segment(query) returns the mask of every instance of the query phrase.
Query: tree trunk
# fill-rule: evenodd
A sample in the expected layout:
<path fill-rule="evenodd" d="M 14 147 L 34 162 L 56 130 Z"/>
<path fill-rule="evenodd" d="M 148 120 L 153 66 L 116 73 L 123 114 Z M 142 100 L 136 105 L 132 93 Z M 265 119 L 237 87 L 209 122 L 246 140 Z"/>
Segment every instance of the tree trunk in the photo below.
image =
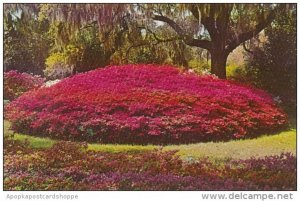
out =
<path fill-rule="evenodd" d="M 226 66 L 227 56 L 228 56 L 225 51 L 212 51 L 211 54 L 211 73 L 216 75 L 217 76 L 222 79 L 226 79 Z"/>

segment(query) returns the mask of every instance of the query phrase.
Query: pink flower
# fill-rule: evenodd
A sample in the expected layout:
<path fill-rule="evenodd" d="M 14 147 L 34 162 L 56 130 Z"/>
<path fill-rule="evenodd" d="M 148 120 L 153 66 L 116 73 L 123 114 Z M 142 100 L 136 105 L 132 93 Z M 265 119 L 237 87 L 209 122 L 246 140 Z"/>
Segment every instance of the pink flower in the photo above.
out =
<path fill-rule="evenodd" d="M 76 136 L 83 140 L 117 143 L 172 143 L 217 140 L 224 140 L 256 136 L 262 133 L 271 132 L 284 128 L 287 123 L 287 117 L 273 101 L 270 95 L 260 90 L 210 76 L 199 76 L 193 73 L 185 73 L 176 68 L 166 65 L 161 66 L 153 65 L 126 65 L 122 66 L 113 66 L 84 73 L 65 79 L 58 83 L 47 88 L 42 88 L 28 92 L 6 106 L 5 111 L 5 118 L 12 122 L 15 131 L 30 133 L 36 135 L 42 134 L 51 136 L 60 137 L 64 139 Z"/>

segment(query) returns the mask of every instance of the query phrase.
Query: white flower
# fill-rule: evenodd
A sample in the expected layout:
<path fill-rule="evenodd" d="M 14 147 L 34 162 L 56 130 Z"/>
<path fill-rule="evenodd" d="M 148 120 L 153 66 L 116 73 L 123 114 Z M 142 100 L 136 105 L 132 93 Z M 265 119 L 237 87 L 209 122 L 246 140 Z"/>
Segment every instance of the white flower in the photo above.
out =
<path fill-rule="evenodd" d="M 189 74 L 190 73 L 194 73 L 195 71 L 192 69 L 188 69 Z"/>
<path fill-rule="evenodd" d="M 211 75 L 211 73 L 208 69 L 204 69 L 202 72 L 203 75 Z"/>
<path fill-rule="evenodd" d="M 273 98 L 274 102 L 278 103 L 278 104 L 282 103 L 282 101 L 280 97 L 281 96 L 277 96 Z"/>
<path fill-rule="evenodd" d="M 49 87 L 55 84 L 56 84 L 62 80 L 57 79 L 55 80 L 50 80 L 46 82 L 44 86 L 47 87 Z"/>

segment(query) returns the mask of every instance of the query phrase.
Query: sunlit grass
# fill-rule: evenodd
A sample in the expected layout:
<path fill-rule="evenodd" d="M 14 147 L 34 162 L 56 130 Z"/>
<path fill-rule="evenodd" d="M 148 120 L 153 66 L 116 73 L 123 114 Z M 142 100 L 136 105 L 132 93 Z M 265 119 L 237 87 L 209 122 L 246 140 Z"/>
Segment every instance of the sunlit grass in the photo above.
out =
<path fill-rule="evenodd" d="M 228 158 L 243 159 L 253 157 L 263 157 L 263 156 L 279 154 L 283 152 L 287 152 L 296 153 L 296 132 L 295 128 L 290 130 L 284 131 L 274 135 L 267 135 L 254 139 L 238 140 L 234 140 L 227 142 L 215 142 L 201 143 L 182 145 L 171 145 L 163 146 L 163 150 L 178 150 L 178 154 L 183 158 L 189 158 L 208 157 L 216 159 L 221 159 L 223 160 Z M 139 152 L 152 150 L 160 147 L 153 145 L 130 145 L 108 144 L 98 144 L 89 144 L 88 147 L 91 150 L 115 153 L 120 152 Z M 49 148 L 58 140 L 54 140 L 47 138 L 35 137 L 22 134 L 14 134 L 15 139 L 23 141 L 28 140 L 30 146 L 34 148 Z M 4 123 L 4 129 L 5 135 L 11 134 L 13 132 L 9 130 L 10 123 L 6 121 Z"/>
<path fill-rule="evenodd" d="M 23 141 L 27 140 L 28 141 L 30 146 L 34 148 L 48 148 L 52 147 L 53 143 L 54 145 L 56 141 L 48 138 L 44 138 L 36 137 L 31 136 L 22 134 L 14 134 L 14 139 Z"/>
<path fill-rule="evenodd" d="M 279 154 L 283 152 L 287 152 L 296 153 L 296 130 L 291 130 L 287 131 L 281 132 L 275 135 L 262 136 L 258 138 L 254 139 L 238 140 L 234 140 L 227 142 L 217 142 L 201 143 L 185 145 L 179 145 L 167 146 L 166 149 L 178 149 L 181 156 L 188 157 L 202 157 L 225 158 L 230 158 L 243 159 L 253 157 L 261 157 L 263 156 Z"/>

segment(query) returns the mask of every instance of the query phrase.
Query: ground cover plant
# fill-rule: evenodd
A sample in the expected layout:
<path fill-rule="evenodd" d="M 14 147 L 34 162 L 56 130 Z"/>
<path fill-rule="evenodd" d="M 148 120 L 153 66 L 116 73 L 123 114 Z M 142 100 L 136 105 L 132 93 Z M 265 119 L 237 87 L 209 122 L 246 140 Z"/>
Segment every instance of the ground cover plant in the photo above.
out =
<path fill-rule="evenodd" d="M 270 133 L 285 128 L 287 123 L 287 117 L 275 104 L 270 95 L 262 91 L 210 76 L 199 76 L 193 73 L 188 73 L 170 66 L 142 65 L 126 65 L 124 66 L 113 66 L 84 73 L 65 79 L 53 86 L 29 92 L 6 106 L 5 116 L 12 124 L 12 129 L 16 131 L 34 135 L 42 135 L 55 138 L 74 140 L 81 140 L 108 143 L 137 143 L 142 144 L 151 143 L 158 144 L 224 140 L 257 136 L 262 133 Z"/>
<path fill-rule="evenodd" d="M 4 189 L 7 190 L 295 190 L 296 186 L 296 159 L 292 154 L 284 153 L 278 156 L 270 156 L 258 159 L 253 158 L 245 160 L 230 160 L 225 163 L 216 163 L 206 159 L 202 159 L 190 161 L 185 161 L 179 158 L 175 151 L 163 151 L 159 149 L 155 150 L 138 153 L 114 153 L 100 152 L 88 150 L 85 143 L 67 142 L 60 141 L 50 148 L 36 150 L 29 147 L 27 143 L 14 140 L 11 136 L 7 136 L 5 140 L 4 155 L 5 153 L 4 168 Z"/>
<path fill-rule="evenodd" d="M 44 83 L 45 80 L 39 76 L 35 76 L 27 73 L 20 73 L 16 71 L 12 70 L 13 71 L 5 72 L 4 75 L 4 99 L 9 100 L 13 100 L 15 99 L 27 91 L 40 88 Z"/>

